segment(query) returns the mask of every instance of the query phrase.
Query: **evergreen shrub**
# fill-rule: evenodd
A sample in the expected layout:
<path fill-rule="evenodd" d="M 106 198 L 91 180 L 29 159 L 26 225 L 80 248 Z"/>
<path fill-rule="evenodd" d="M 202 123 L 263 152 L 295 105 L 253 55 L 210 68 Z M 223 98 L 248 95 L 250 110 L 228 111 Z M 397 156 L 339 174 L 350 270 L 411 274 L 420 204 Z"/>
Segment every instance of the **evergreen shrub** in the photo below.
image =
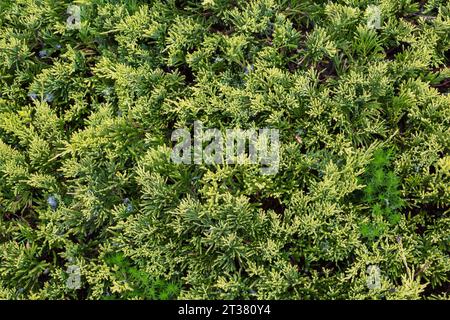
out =
<path fill-rule="evenodd" d="M 449 299 L 450 290 L 450 3 L 446 0 L 214 0 L 191 1 L 173 0 L 0 0 L 0 298 L 7 299 Z M 172 148 L 171 133 L 178 128 L 193 128 L 194 121 L 202 121 L 207 128 L 274 128 L 280 131 L 280 162 L 277 174 L 261 175 L 258 165 L 175 164 L 170 158 Z M 368 23 L 374 8 L 379 8 L 379 25 Z M 80 20 L 73 16 L 79 7 Z"/>

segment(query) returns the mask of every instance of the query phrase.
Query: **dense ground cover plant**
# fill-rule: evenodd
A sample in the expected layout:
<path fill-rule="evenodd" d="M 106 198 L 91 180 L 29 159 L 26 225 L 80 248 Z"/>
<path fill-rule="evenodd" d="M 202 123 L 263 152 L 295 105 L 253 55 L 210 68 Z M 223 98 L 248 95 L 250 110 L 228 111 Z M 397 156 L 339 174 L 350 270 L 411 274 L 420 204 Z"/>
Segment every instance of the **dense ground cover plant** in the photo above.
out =
<path fill-rule="evenodd" d="M 449 299 L 450 285 L 450 95 L 450 3 L 446 0 L 251 0 L 156 1 L 119 0 L 1 0 L 0 5 L 0 298 L 13 299 L 170 299 L 178 298 L 301 299 Z M 170 161 L 172 130 L 192 126 L 195 120 L 216 128 L 275 128 L 281 131 L 281 163 L 277 175 L 261 175 L 256 165 L 178 165 Z M 79 5 L 81 16 L 79 28 L 67 27 L 68 6 Z M 380 28 L 367 25 L 369 6 L 380 8 Z M 369 279 L 375 272 L 378 284 Z M 78 282 L 70 278 L 78 271 Z"/>

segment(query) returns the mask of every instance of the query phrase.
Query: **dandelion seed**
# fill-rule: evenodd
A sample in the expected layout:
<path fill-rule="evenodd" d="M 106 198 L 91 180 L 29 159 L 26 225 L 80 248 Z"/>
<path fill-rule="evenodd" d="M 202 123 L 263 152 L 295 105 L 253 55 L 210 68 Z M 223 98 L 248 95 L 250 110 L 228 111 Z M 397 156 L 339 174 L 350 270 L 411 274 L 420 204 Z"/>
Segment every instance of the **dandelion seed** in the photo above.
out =
<path fill-rule="evenodd" d="M 57 199 L 53 196 L 49 196 L 47 200 L 47 202 L 50 206 L 53 209 L 51 210 L 56 210 L 58 206 L 58 204 Z"/>
<path fill-rule="evenodd" d="M 109 87 L 105 88 L 103 91 L 102 89 L 102 94 L 105 96 L 109 96 L 111 95 L 113 90 L 112 87 Z"/>
<path fill-rule="evenodd" d="M 37 99 L 38 97 L 38 95 L 36 93 L 32 92 L 28 94 L 28 98 L 29 97 L 33 100 Z"/>
<path fill-rule="evenodd" d="M 44 100 L 45 101 L 49 103 L 51 103 L 53 101 L 54 97 L 55 96 L 51 93 L 47 93 L 46 95 L 45 93 Z"/>
<path fill-rule="evenodd" d="M 131 203 L 129 203 L 126 208 L 126 211 L 129 213 L 133 211 L 133 207 Z"/>
<path fill-rule="evenodd" d="M 254 70 L 254 66 L 252 65 L 250 65 L 244 68 L 244 73 L 247 75 Z"/>
<path fill-rule="evenodd" d="M 40 58 L 44 58 L 48 56 L 48 54 L 47 50 L 40 50 L 38 54 Z"/>
<path fill-rule="evenodd" d="M 123 201 L 123 203 L 127 205 L 126 208 L 126 212 L 129 213 L 133 211 L 133 206 L 129 198 L 125 198 Z"/>

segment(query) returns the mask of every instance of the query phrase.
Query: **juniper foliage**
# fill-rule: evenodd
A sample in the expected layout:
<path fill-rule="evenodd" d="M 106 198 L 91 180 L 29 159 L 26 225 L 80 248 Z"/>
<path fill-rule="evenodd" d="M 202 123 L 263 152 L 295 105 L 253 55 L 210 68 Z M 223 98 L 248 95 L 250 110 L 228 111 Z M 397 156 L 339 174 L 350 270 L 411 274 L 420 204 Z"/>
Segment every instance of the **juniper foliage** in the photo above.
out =
<path fill-rule="evenodd" d="M 376 299 L 448 299 L 450 274 L 450 95 L 450 3 L 446 0 L 301 0 L 201 1 L 81 0 L 75 1 L 31 0 L 1 0 L 0 5 L 0 297 L 8 299 Z M 259 168 L 251 165 L 177 165 L 170 161 L 172 129 L 192 126 L 196 119 L 209 128 L 277 128 L 281 134 L 281 164 L 277 175 L 259 175 Z M 67 28 L 67 7 L 74 4 L 81 8 L 81 28 Z M 377 4 L 382 15 L 380 29 L 367 26 L 368 6 Z M 80 288 L 67 287 L 68 267 L 76 265 L 80 271 Z M 373 289 L 366 286 L 370 266 L 379 267 L 381 284 Z"/>

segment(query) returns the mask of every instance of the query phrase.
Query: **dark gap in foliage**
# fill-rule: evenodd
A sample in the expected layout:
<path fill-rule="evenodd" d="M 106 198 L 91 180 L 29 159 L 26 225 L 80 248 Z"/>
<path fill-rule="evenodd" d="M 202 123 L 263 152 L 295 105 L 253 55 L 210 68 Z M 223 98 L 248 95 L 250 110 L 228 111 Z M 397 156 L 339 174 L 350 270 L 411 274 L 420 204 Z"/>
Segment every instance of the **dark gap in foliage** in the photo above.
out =
<path fill-rule="evenodd" d="M 332 271 L 340 270 L 342 269 L 337 262 L 333 261 L 323 260 L 325 259 L 320 259 L 318 260 L 313 262 L 308 265 L 308 269 L 314 270 L 318 272 L 318 274 L 323 275 L 324 273 L 323 269 L 328 269 Z"/>
<path fill-rule="evenodd" d="M 389 60 L 394 60 L 396 54 L 401 53 L 408 49 L 411 45 L 408 43 L 404 42 L 400 42 L 398 46 L 390 48 L 386 48 L 384 49 L 386 57 Z"/>
<path fill-rule="evenodd" d="M 195 76 L 192 70 L 189 66 L 185 64 L 181 64 L 181 65 L 177 67 L 177 71 L 178 70 L 180 74 L 184 76 L 186 85 L 190 85 L 194 83 L 195 81 Z"/>
<path fill-rule="evenodd" d="M 450 67 L 450 49 L 448 50 L 446 50 L 444 54 L 444 55 L 446 62 L 445 66 L 448 67 Z"/>
<path fill-rule="evenodd" d="M 270 209 L 274 210 L 275 212 L 279 214 L 283 214 L 286 208 L 284 204 L 280 201 L 280 199 L 275 198 L 271 197 L 267 197 L 269 198 L 262 199 L 262 209 L 264 209 L 266 211 Z"/>
<path fill-rule="evenodd" d="M 279 214 L 283 214 L 286 208 L 284 204 L 278 198 L 270 197 L 265 198 L 261 199 L 260 200 L 259 195 L 251 195 L 249 201 L 251 203 L 253 203 L 260 204 L 262 209 L 266 211 L 271 210 L 272 210 Z"/>
<path fill-rule="evenodd" d="M 445 214 L 450 212 L 450 204 L 445 206 L 441 207 L 435 204 L 426 203 L 421 205 L 417 207 L 412 207 L 410 210 L 412 216 L 419 215 L 417 214 L 425 213 L 430 217 L 436 218 L 440 218 L 444 217 Z"/>
<path fill-rule="evenodd" d="M 444 283 L 442 284 L 437 286 L 433 288 L 434 287 L 430 284 L 425 288 L 423 293 L 425 297 L 426 296 L 436 295 L 445 294 L 450 294 L 450 283 Z"/>
<path fill-rule="evenodd" d="M 450 91 L 450 79 L 444 79 L 444 80 L 437 84 L 431 84 L 430 86 L 435 88 L 441 93 L 449 93 Z"/>
<path fill-rule="evenodd" d="M 320 82 L 322 83 L 333 79 L 333 77 L 337 77 L 337 73 L 335 65 L 333 61 L 327 60 L 321 60 L 317 65 L 316 70 L 318 71 L 318 75 L 319 81 Z"/>
<path fill-rule="evenodd" d="M 406 132 L 407 118 L 408 118 L 406 112 L 400 119 L 398 122 L 399 134 L 402 135 Z"/>
<path fill-rule="evenodd" d="M 220 21 L 215 23 L 210 26 L 210 32 L 213 33 L 220 33 L 224 35 L 230 35 L 234 32 L 234 28 L 231 26 L 227 25 L 222 21 Z"/>

